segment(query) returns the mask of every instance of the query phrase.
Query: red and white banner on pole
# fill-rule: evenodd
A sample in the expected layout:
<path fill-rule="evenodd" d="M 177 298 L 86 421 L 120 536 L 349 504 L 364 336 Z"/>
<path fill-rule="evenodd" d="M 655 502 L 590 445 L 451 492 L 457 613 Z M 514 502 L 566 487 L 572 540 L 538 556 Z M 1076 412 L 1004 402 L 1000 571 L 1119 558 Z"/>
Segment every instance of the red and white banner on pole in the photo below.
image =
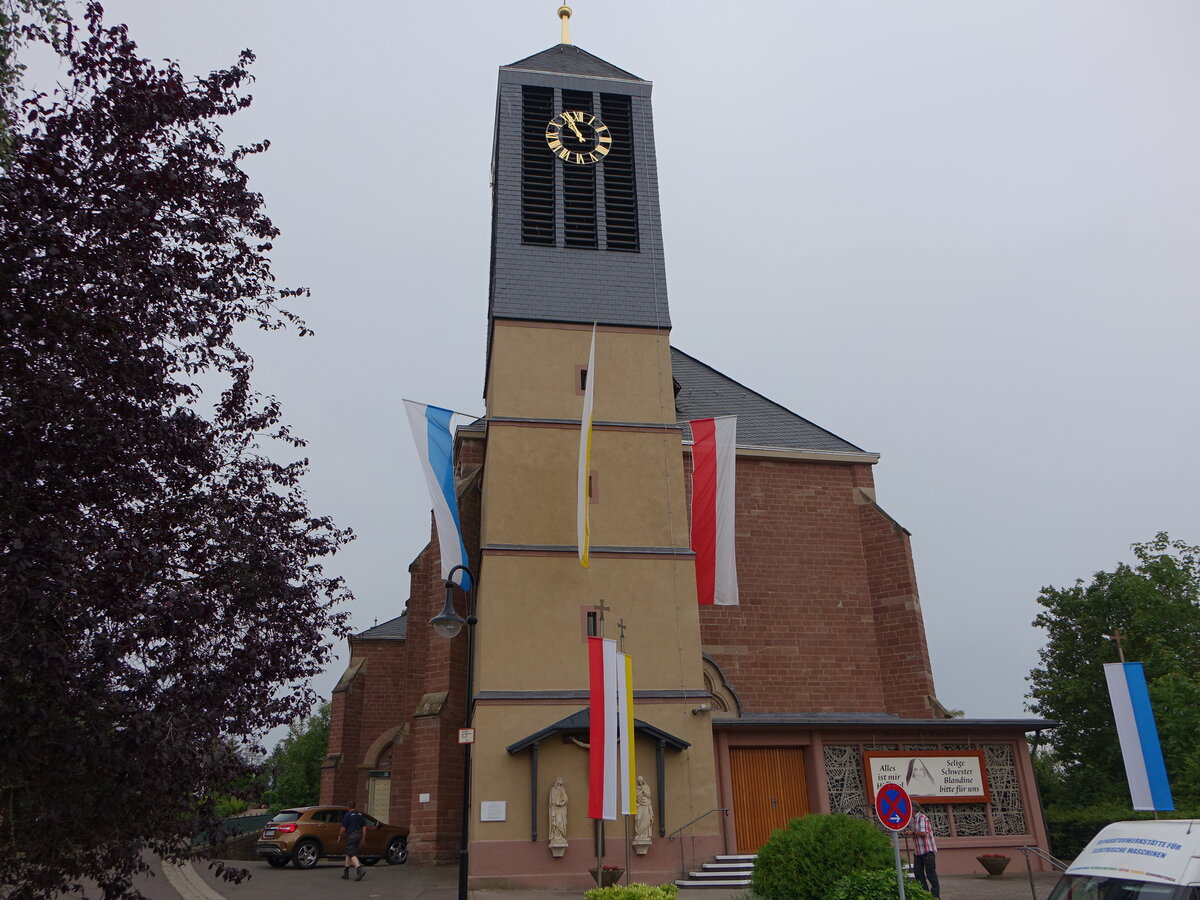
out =
<path fill-rule="evenodd" d="M 696 574 L 699 605 L 738 605 L 734 518 L 735 504 L 736 416 L 691 420 L 693 473 L 692 478 L 692 547 L 696 555 Z"/>
<path fill-rule="evenodd" d="M 632 661 L 626 654 L 618 653 L 615 640 L 589 636 L 588 640 L 589 660 L 590 725 L 589 742 L 589 789 L 588 818 L 616 820 L 619 808 L 623 814 L 635 814 L 636 798 L 634 756 Z"/>
<path fill-rule="evenodd" d="M 617 740 L 617 725 L 618 721 L 616 667 L 617 659 L 616 640 L 589 636 L 590 733 L 589 738 L 589 792 L 588 817 L 595 819 L 616 820 Z"/>

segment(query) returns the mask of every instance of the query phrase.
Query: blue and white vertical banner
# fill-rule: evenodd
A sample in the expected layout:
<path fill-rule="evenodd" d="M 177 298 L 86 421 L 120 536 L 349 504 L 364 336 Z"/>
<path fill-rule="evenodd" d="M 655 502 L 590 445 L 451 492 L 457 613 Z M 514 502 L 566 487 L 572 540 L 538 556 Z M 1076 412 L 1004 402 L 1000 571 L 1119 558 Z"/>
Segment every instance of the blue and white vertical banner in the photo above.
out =
<path fill-rule="evenodd" d="M 431 499 L 441 555 L 442 578 L 445 582 L 454 566 L 468 564 L 460 523 L 455 490 L 453 458 L 453 438 L 450 426 L 454 411 L 404 400 L 419 459 L 424 472 Z M 454 582 L 465 590 L 470 590 L 470 579 L 461 568 L 455 575 Z"/>
<path fill-rule="evenodd" d="M 1163 811 L 1175 809 L 1163 758 L 1142 664 L 1138 662 L 1104 664 L 1105 673 L 1134 809 Z"/>

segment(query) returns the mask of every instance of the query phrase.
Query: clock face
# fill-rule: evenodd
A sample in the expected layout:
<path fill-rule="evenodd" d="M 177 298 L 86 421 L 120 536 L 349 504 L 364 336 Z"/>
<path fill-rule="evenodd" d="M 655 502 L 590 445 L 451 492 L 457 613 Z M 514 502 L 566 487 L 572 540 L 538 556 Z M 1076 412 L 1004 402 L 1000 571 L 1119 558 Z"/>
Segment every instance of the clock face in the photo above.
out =
<path fill-rule="evenodd" d="M 584 165 L 593 164 L 602 160 L 611 148 L 612 138 L 608 129 L 598 117 L 583 111 L 564 111 L 551 119 L 546 128 L 546 140 L 551 151 L 565 162 Z"/>

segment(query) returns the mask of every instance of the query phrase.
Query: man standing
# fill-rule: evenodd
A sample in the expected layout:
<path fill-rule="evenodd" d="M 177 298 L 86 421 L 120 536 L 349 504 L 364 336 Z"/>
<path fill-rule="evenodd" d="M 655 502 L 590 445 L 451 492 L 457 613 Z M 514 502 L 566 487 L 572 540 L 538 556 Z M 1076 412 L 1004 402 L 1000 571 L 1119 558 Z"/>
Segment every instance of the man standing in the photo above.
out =
<path fill-rule="evenodd" d="M 936 898 L 940 898 L 940 885 L 936 870 L 936 859 L 937 849 L 931 824 L 922 807 L 914 801 L 913 806 L 914 812 L 908 833 L 914 838 L 913 872 L 916 880 Z"/>
<path fill-rule="evenodd" d="M 339 837 L 345 837 L 345 855 L 342 879 L 349 879 L 349 870 L 352 864 L 356 871 L 355 881 L 361 880 L 365 874 L 365 870 L 357 856 L 358 848 L 361 841 L 366 823 L 365 818 L 361 812 L 357 811 L 356 804 L 352 800 L 348 805 L 348 810 L 343 817 Z"/>

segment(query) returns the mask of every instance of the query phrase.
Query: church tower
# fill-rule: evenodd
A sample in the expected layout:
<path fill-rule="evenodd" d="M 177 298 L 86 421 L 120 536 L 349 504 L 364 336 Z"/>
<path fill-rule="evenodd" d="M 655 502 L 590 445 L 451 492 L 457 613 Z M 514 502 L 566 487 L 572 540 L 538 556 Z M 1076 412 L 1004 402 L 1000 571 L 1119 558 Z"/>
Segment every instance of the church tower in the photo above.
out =
<path fill-rule="evenodd" d="M 565 42 L 500 69 L 494 159 L 493 232 L 485 396 L 487 430 L 480 519 L 473 798 L 476 804 L 507 800 L 505 821 L 471 821 L 471 877 L 475 880 L 521 873 L 525 884 L 560 882 L 564 873 L 596 864 L 593 823 L 587 816 L 587 735 L 587 636 L 618 638 L 633 659 L 637 769 L 652 789 L 657 838 L 716 807 L 712 735 L 707 718 L 691 713 L 709 697 L 704 688 L 693 557 L 690 550 L 681 435 L 676 421 L 649 82 Z M 588 499 L 591 538 L 588 568 L 580 564 L 576 537 L 578 454 L 585 387 L 593 380 L 594 408 Z M 555 858 L 545 842 L 547 792 L 560 776 L 570 797 L 566 852 Z M 634 865 L 639 880 L 667 880 L 677 874 L 678 860 L 656 847 Z M 608 863 L 624 865 L 624 823 L 606 823 Z M 716 816 L 696 827 L 701 843 L 717 840 Z M 587 365 L 595 327 L 595 369 Z"/>

